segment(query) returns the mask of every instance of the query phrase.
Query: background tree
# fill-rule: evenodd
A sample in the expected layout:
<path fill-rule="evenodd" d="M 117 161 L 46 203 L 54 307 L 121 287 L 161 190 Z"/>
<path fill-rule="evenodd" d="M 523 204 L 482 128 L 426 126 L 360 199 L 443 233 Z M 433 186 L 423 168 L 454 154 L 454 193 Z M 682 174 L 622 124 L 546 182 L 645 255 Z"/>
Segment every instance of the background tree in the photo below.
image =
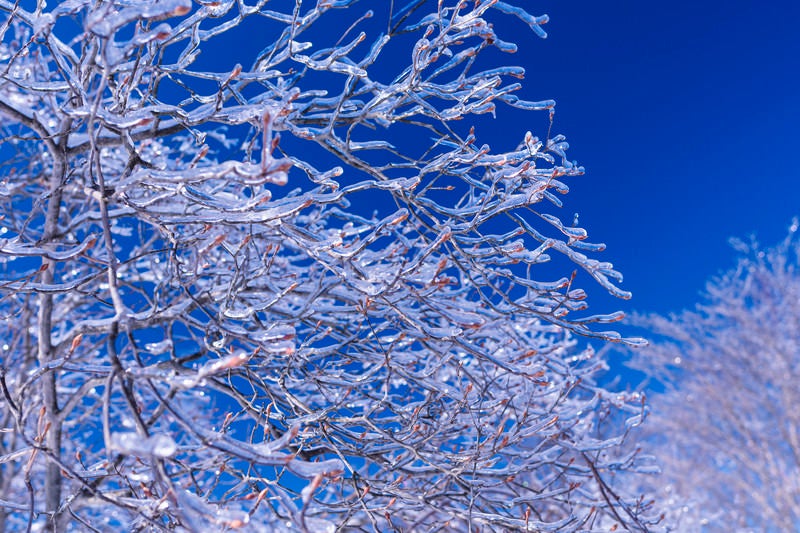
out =
<path fill-rule="evenodd" d="M 583 171 L 566 158 L 564 136 L 520 134 L 518 146 L 494 148 L 480 143 L 464 117 L 489 113 L 499 104 L 552 114 L 553 101 L 532 102 L 518 98 L 523 69 L 496 63 L 497 53 L 517 50 L 492 25 L 528 27 L 540 36 L 547 17 L 534 17 L 513 2 L 384 2 L 378 15 L 349 0 L 305 2 L 71 0 L 52 4 L 0 0 L 0 111 L 2 115 L 2 300 L 0 525 L 9 530 L 210 530 L 243 527 L 253 530 L 507 530 L 566 531 L 605 526 L 645 530 L 653 513 L 646 502 L 612 486 L 615 472 L 637 468 L 637 455 L 617 456 L 619 444 L 644 413 L 639 396 L 610 394 L 592 379 L 603 364 L 589 347 L 577 346 L 573 333 L 618 341 L 619 335 L 589 327 L 619 320 L 622 314 L 586 315 L 585 293 L 574 285 L 576 267 L 618 297 L 627 298 L 611 265 L 585 256 L 603 247 L 586 243 L 584 229 L 563 224 L 553 213 L 567 187 L 562 181 Z M 601 439 L 601 430 L 618 410 L 631 413 L 629 426 Z M 201 53 L 230 46 L 222 59 L 204 63 Z M 548 268 L 549 253 L 560 255 L 562 264 Z M 262 41 L 249 57 L 247 43 Z"/>
<path fill-rule="evenodd" d="M 800 350 L 800 249 L 796 234 L 799 225 L 795 220 L 788 237 L 776 247 L 764 251 L 755 241 L 735 243 L 742 254 L 735 268 L 708 283 L 706 301 L 695 310 L 672 316 L 648 318 L 647 324 L 661 338 L 636 356 L 642 368 L 667 388 L 665 393 L 652 396 L 653 412 L 646 427 L 663 465 L 663 476 L 657 480 L 663 502 L 673 508 L 670 519 L 682 531 L 725 531 L 750 529 L 761 531 L 796 531 L 800 525 Z"/>

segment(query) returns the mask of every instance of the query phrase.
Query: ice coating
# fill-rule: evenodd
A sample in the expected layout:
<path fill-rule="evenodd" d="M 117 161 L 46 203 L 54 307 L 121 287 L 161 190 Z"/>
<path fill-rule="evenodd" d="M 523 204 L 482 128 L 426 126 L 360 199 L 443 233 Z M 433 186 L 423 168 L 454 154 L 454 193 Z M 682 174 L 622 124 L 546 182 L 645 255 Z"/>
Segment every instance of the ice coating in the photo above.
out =
<path fill-rule="evenodd" d="M 177 446 L 171 436 L 166 434 L 157 434 L 149 436 L 143 436 L 134 432 L 111 433 L 111 448 L 117 452 L 132 455 L 152 456 L 160 459 L 171 457 L 177 450 Z"/>
<path fill-rule="evenodd" d="M 609 329 L 623 316 L 588 307 L 594 289 L 627 299 L 620 276 L 572 215 L 565 220 L 569 189 L 584 169 L 568 158 L 566 137 L 528 129 L 536 117 L 553 120 L 555 105 L 515 62 L 520 54 L 537 53 L 523 35 L 542 33 L 548 17 L 531 15 L 522 0 L 356 2 L 352 0 L 307 2 L 70 0 L 56 3 L 0 1 L 0 318 L 0 412 L 4 418 L 0 502 L 11 529 L 101 530 L 272 531 L 524 529 L 542 531 L 639 527 L 652 508 L 622 487 L 611 500 L 608 485 L 642 463 L 621 445 L 646 415 L 642 401 L 609 393 L 595 383 L 606 359 L 579 337 L 636 344 Z M 504 107 L 513 109 L 514 123 L 501 123 Z M 494 123 L 510 135 L 494 136 Z"/>

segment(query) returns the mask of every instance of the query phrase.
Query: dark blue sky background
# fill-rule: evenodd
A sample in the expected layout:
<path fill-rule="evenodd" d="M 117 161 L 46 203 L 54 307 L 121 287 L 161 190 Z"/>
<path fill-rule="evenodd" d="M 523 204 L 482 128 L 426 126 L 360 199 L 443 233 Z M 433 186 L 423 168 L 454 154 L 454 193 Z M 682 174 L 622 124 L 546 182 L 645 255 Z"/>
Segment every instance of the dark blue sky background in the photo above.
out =
<path fill-rule="evenodd" d="M 564 133 L 570 141 L 570 155 L 586 168 L 586 176 L 570 181 L 571 192 L 565 199 L 565 210 L 580 212 L 580 224 L 589 231 L 590 240 L 608 243 L 604 256 L 625 274 L 624 288 L 633 291 L 634 299 L 622 309 L 662 313 L 695 306 L 707 278 L 733 265 L 735 255 L 727 239 L 755 234 L 762 243 L 769 246 L 784 237 L 793 216 L 800 215 L 799 146 L 800 98 L 800 1 L 755 2 L 738 0 L 697 2 L 553 0 L 532 3 L 530 12 L 550 14 L 547 41 L 529 37 L 524 50 L 536 50 L 519 58 L 529 69 L 526 91 L 538 98 L 552 98 L 558 101 L 554 133 Z M 604 301 L 598 291 L 592 291 L 593 307 L 620 304 Z"/>

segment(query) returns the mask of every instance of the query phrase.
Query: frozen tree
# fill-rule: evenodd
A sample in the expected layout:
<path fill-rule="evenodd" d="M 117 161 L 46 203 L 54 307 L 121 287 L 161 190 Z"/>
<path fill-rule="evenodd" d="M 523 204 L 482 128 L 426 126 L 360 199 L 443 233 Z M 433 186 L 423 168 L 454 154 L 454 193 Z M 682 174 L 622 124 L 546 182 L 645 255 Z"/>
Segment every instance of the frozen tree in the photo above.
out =
<path fill-rule="evenodd" d="M 764 251 L 755 241 L 735 243 L 742 253 L 735 268 L 707 285 L 707 300 L 695 310 L 668 317 L 650 317 L 648 324 L 660 339 L 637 356 L 644 369 L 667 389 L 653 398 L 653 412 L 646 425 L 663 464 L 663 477 L 658 480 L 663 502 L 673 509 L 670 518 L 680 531 L 796 531 L 800 526 L 800 327 L 800 245 L 796 236 L 798 225 L 795 220 L 788 238 L 776 247 Z"/>
<path fill-rule="evenodd" d="M 595 326 L 618 321 L 621 313 L 590 315 L 576 280 L 592 278 L 617 297 L 627 298 L 611 265 L 589 257 L 603 246 L 586 243 L 586 231 L 556 217 L 566 180 L 583 172 L 566 158 L 563 135 L 520 133 L 518 145 L 496 148 L 479 142 L 468 118 L 507 106 L 552 120 L 554 103 L 520 98 L 523 69 L 497 62 L 518 47 L 502 38 L 526 28 L 541 36 L 547 17 L 533 17 L 514 1 L 394 1 L 367 3 L 382 12 L 372 13 L 353 0 L 282 1 L 208 0 L 69 0 L 57 3 L 0 0 L 0 223 L 2 370 L 0 374 L 0 530 L 136 530 L 467 531 L 646 530 L 656 514 L 649 502 L 614 485 L 615 473 L 640 469 L 643 458 L 616 452 L 645 411 L 640 396 L 608 393 L 594 379 L 604 363 L 580 337 L 631 342 Z M 628 426 L 614 425 L 623 412 Z"/>

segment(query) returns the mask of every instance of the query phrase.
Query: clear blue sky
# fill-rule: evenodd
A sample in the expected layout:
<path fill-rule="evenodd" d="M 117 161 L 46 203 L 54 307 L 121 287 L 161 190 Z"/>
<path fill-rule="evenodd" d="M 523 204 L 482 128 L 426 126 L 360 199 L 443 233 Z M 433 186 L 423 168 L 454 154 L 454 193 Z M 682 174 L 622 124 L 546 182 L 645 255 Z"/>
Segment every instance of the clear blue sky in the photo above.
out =
<path fill-rule="evenodd" d="M 570 181 L 571 193 L 564 198 L 566 211 L 579 211 L 581 225 L 588 229 L 591 240 L 609 244 L 604 256 L 625 274 L 624 288 L 634 292 L 633 301 L 622 309 L 664 313 L 695 305 L 708 277 L 733 265 L 734 255 L 727 238 L 755 233 L 763 244 L 770 245 L 784 237 L 792 217 L 800 214 L 800 99 L 800 1 L 642 1 L 553 0 L 531 3 L 531 12 L 550 14 L 547 41 L 529 42 L 525 49 L 538 51 L 520 59 L 529 69 L 526 92 L 558 101 L 554 133 L 564 133 L 570 141 L 571 155 L 586 168 L 586 176 Z M 593 307 L 615 305 L 592 290 Z"/>

